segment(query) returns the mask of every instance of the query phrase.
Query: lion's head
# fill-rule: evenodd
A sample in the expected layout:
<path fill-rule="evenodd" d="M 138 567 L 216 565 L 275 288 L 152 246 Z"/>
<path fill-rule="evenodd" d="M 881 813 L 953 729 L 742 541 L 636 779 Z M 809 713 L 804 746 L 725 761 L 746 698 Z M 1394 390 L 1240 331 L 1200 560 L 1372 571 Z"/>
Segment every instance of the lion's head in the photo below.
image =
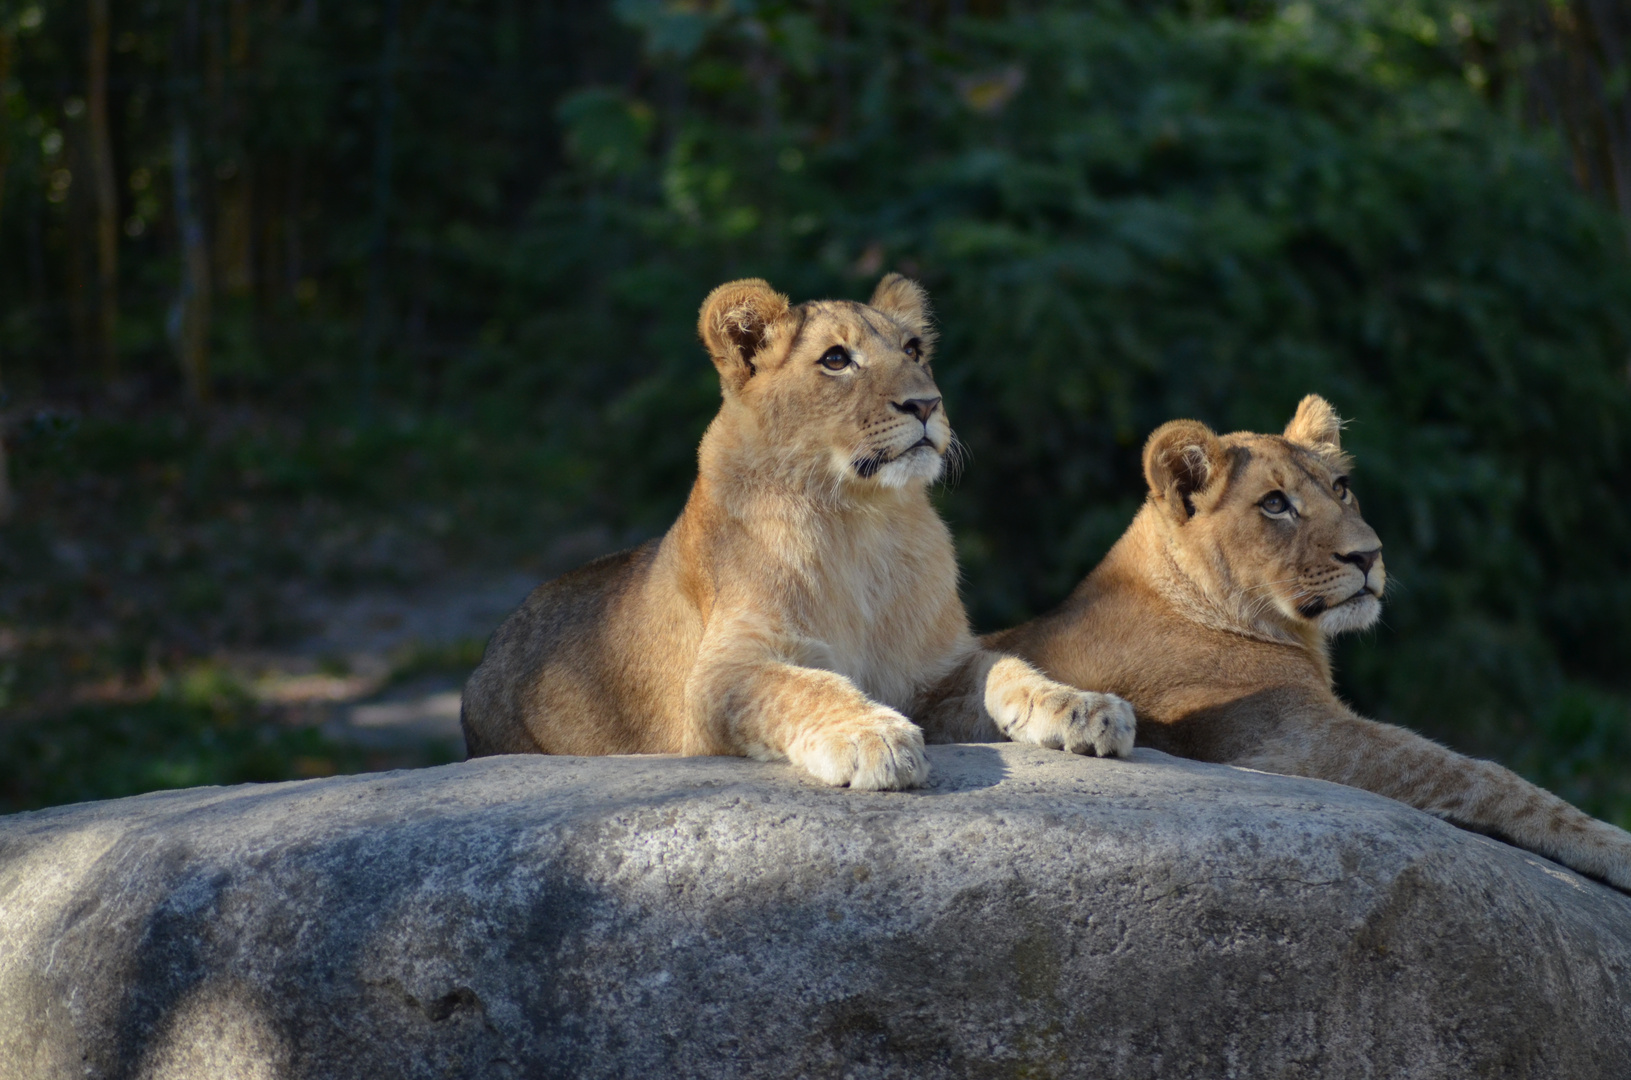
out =
<path fill-rule="evenodd" d="M 935 481 L 942 473 L 953 436 L 930 366 L 935 335 L 926 295 L 919 285 L 895 273 L 883 277 L 867 304 L 831 300 L 792 305 L 761 279 L 748 279 L 716 287 L 701 306 L 699 332 L 720 375 L 724 404 L 703 448 L 729 456 L 733 467 L 774 474 L 787 483 L 826 490 L 888 489 Z"/>
<path fill-rule="evenodd" d="M 1309 394 L 1281 435 L 1238 433 L 1219 436 L 1201 423 L 1185 420 L 1168 423 L 1151 435 L 1143 455 L 1151 503 L 1164 521 L 1173 557 L 1210 600 L 1243 626 L 1325 636 L 1371 626 L 1379 616 L 1386 579 L 1379 536 L 1364 520 L 1349 481 L 1350 458 L 1340 450 L 1340 419 L 1325 399 Z"/>

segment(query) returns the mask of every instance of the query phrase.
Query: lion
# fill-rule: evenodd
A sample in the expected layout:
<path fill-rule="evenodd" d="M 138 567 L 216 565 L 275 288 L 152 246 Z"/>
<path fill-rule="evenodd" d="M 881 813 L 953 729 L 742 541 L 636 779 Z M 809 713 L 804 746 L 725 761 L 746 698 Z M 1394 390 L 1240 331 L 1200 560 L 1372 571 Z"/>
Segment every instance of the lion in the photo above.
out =
<path fill-rule="evenodd" d="M 721 379 L 722 405 L 699 445 L 697 478 L 680 517 L 661 539 L 600 559 L 537 588 L 496 631 L 463 693 L 461 721 L 470 756 L 507 753 L 736 755 L 792 763 L 823 783 L 857 789 L 896 789 L 922 784 L 928 773 L 923 722 L 934 740 L 1013 740 L 1085 754 L 1128 756 L 1134 743 L 1133 710 L 1118 697 L 1062 686 L 1022 661 L 979 647 L 961 602 L 952 538 L 927 497 L 953 446 L 952 430 L 930 367 L 935 337 L 927 295 L 915 282 L 894 274 L 882 278 L 869 302 L 815 301 L 795 306 L 759 278 L 720 285 L 702 303 L 698 330 Z"/>
<path fill-rule="evenodd" d="M 1059 608 L 1030 622 L 983 638 L 987 647 L 1024 656 L 1053 679 L 1122 696 L 1132 702 L 1138 715 L 1138 743 L 1184 757 L 1342 783 L 1392 798 L 1460 826 L 1510 843 L 1631 891 L 1631 835 L 1586 814 L 1495 763 L 1466 757 L 1402 728 L 1363 718 L 1334 694 L 1328 643 L 1335 634 L 1368 628 L 1379 618 L 1386 581 L 1381 539 L 1365 521 L 1349 482 L 1350 459 L 1340 448 L 1341 421 L 1328 402 L 1310 394 L 1281 435 L 1238 433 L 1221 436 L 1194 420 L 1173 421 L 1153 432 L 1142 455 L 1149 494 L 1129 530 Z"/>

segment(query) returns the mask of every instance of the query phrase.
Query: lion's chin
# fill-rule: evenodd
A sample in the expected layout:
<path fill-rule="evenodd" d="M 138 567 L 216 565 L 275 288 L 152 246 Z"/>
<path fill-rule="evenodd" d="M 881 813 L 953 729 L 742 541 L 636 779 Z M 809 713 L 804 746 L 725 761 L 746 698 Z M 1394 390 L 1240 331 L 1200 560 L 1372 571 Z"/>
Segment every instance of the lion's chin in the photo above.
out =
<path fill-rule="evenodd" d="M 881 486 L 889 488 L 902 488 L 913 482 L 932 483 L 942 475 L 945 465 L 945 456 L 925 440 L 907 450 L 876 469 L 871 479 Z"/>
<path fill-rule="evenodd" d="M 1328 637 L 1347 632 L 1367 629 L 1379 619 L 1382 604 L 1379 598 L 1369 591 L 1363 591 L 1349 599 L 1327 609 L 1315 618 L 1315 622 L 1321 633 Z"/>

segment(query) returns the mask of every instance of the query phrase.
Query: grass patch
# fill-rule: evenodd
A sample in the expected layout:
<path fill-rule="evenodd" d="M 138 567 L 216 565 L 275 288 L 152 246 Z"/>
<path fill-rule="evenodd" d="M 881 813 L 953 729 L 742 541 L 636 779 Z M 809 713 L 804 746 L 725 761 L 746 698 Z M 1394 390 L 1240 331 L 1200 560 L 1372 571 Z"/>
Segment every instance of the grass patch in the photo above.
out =
<path fill-rule="evenodd" d="M 469 638 L 452 642 L 442 643 L 415 642 L 393 654 L 390 684 L 397 684 L 432 675 L 456 676 L 463 680 L 480 664 L 486 645 L 485 639 Z"/>
<path fill-rule="evenodd" d="M 216 703 L 167 694 L 143 702 L 78 705 L 50 718 L 0 728 L 0 811 L 11 812 L 85 800 L 114 798 L 165 789 L 300 779 L 366 770 L 369 763 L 362 751 L 331 741 L 314 728 L 287 728 L 258 718 L 248 703 L 225 708 Z"/>

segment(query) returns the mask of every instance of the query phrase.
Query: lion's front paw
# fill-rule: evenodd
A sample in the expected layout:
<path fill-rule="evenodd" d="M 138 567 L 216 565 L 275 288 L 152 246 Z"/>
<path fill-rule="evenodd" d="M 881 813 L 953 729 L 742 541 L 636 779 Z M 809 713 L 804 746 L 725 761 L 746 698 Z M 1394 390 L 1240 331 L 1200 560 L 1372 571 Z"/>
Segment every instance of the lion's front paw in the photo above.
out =
<path fill-rule="evenodd" d="M 1024 741 L 1079 754 L 1126 757 L 1131 755 L 1135 740 L 1136 724 L 1133 708 L 1127 701 L 1114 695 L 1061 688 L 1036 694 L 1027 722 L 1013 734 Z"/>
<path fill-rule="evenodd" d="M 799 739 L 788 755 L 793 761 L 827 784 L 861 790 L 899 789 L 921 785 L 929 773 L 922 731 L 898 712 L 882 707 L 852 722 L 818 728 Z"/>

